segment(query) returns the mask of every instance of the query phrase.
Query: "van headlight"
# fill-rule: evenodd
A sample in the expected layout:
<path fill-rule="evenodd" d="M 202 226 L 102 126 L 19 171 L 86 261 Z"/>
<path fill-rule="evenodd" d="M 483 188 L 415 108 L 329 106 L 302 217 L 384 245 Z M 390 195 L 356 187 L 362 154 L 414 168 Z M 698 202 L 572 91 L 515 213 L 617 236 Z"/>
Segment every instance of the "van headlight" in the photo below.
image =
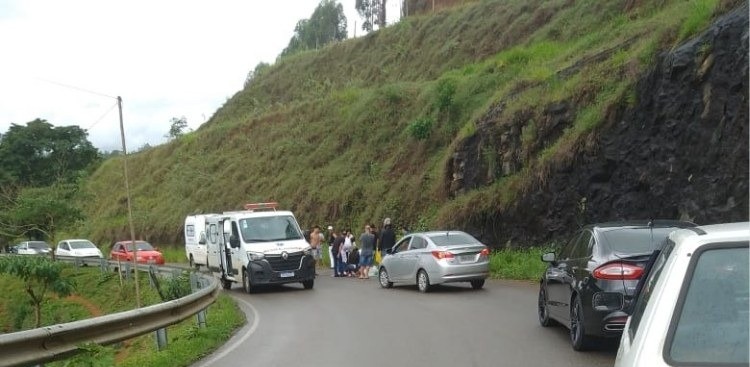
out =
<path fill-rule="evenodd" d="M 264 259 L 264 255 L 263 253 L 247 251 L 248 260 L 251 261 L 257 261 L 262 260 Z"/>

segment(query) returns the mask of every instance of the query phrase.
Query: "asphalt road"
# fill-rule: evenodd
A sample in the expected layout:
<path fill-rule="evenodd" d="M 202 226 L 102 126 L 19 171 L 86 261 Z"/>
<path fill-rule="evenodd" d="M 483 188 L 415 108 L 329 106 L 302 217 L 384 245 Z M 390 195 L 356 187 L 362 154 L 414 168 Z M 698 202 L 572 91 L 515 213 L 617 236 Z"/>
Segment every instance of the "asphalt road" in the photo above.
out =
<path fill-rule="evenodd" d="M 375 279 L 333 278 L 324 271 L 317 279 L 313 290 L 306 291 L 298 284 L 266 289 L 247 295 L 238 284 L 229 292 L 248 315 L 248 323 L 217 351 L 194 365 L 198 367 L 231 366 L 358 366 L 559 366 L 613 366 L 617 345 L 608 345 L 599 350 L 581 353 L 572 350 L 567 339 L 567 329 L 561 327 L 541 328 L 536 319 L 537 285 L 525 282 L 489 280 L 482 291 L 473 291 L 468 284 L 447 285 L 422 295 L 411 285 L 382 290 Z"/>

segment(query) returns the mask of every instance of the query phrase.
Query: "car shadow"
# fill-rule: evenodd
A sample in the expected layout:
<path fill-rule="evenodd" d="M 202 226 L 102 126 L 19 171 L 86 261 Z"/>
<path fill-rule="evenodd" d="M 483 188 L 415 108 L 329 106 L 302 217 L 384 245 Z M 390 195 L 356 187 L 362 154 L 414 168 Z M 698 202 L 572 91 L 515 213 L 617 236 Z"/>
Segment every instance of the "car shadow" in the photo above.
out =
<path fill-rule="evenodd" d="M 469 284 L 464 285 L 460 283 L 453 284 L 447 284 L 433 285 L 430 289 L 428 293 L 444 294 L 459 293 L 469 293 L 486 292 L 486 289 L 482 289 L 476 290 L 472 288 Z M 400 290 L 412 292 L 419 292 L 417 285 L 394 285 L 392 289 L 401 291 Z"/>
<path fill-rule="evenodd" d="M 619 346 L 620 338 L 599 338 L 590 348 L 582 353 L 588 353 L 611 357 L 617 354 L 617 350 Z M 565 326 L 555 325 L 547 328 L 551 337 L 558 338 L 563 342 L 570 345 L 569 330 Z"/>

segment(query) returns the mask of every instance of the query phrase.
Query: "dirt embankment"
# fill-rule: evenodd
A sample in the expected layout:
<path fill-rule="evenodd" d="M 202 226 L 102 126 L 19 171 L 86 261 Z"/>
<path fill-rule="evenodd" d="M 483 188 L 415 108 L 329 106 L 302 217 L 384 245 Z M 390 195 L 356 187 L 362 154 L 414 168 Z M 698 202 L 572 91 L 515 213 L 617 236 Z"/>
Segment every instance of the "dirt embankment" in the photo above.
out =
<path fill-rule="evenodd" d="M 636 88 L 637 101 L 634 106 L 609 111 L 605 123 L 599 127 L 593 140 L 582 142 L 571 159 L 553 168 L 534 189 L 529 190 L 508 209 L 501 209 L 469 224 L 470 228 L 489 243 L 521 245 L 540 244 L 568 234 L 584 223 L 623 219 L 657 218 L 690 220 L 700 224 L 748 220 L 748 10 L 746 6 L 720 18 L 703 34 L 660 56 L 654 69 L 640 80 Z M 563 131 L 556 127 L 568 125 L 574 117 L 573 107 L 568 102 L 547 107 L 544 114 L 549 137 L 554 138 Z M 470 161 L 477 154 L 465 154 L 467 161 L 462 163 L 466 171 L 462 173 L 464 190 L 485 185 L 486 178 L 471 169 L 483 163 Z M 501 163 L 500 171 L 515 171 L 514 162 L 524 162 L 517 150 L 509 149 L 495 160 Z M 499 139 L 502 146 L 512 146 L 521 139 L 522 129 L 509 129 Z M 477 139 L 469 139 L 457 152 L 476 150 Z"/>

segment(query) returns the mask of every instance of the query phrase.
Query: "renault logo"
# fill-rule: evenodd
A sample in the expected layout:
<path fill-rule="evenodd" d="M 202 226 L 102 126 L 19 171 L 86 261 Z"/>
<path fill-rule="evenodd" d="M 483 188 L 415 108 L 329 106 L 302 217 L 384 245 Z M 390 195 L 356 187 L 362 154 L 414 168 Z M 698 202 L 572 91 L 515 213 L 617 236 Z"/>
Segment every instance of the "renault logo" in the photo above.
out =
<path fill-rule="evenodd" d="M 283 260 L 287 260 L 289 256 L 287 252 L 286 253 L 285 251 L 281 253 L 281 256 Z"/>

